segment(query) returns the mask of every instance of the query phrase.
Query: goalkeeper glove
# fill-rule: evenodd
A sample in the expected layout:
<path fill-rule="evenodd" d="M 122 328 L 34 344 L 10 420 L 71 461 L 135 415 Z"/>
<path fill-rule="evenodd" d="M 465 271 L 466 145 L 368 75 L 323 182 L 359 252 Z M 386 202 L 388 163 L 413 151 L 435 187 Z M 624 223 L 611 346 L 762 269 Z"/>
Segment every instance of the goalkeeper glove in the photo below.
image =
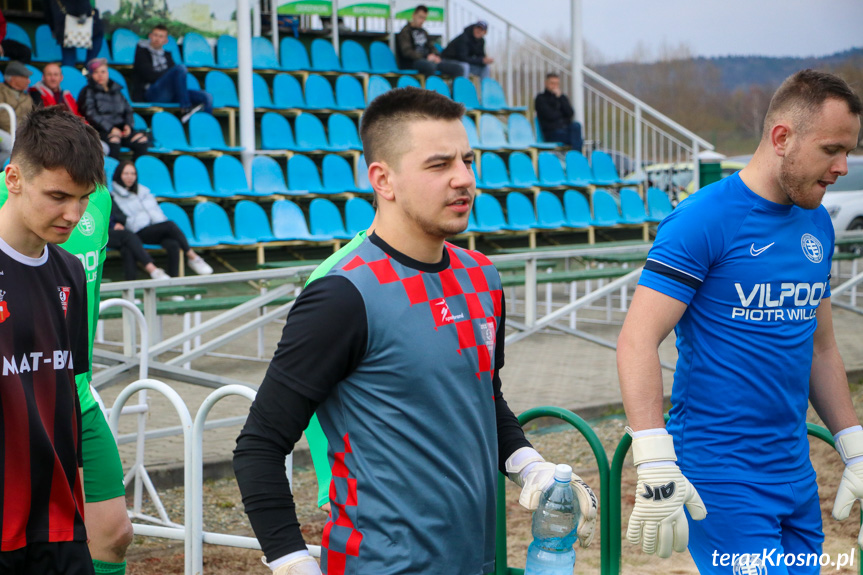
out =
<path fill-rule="evenodd" d="M 316 560 L 309 555 L 307 551 L 300 551 L 292 553 L 274 561 L 269 565 L 262 556 L 262 560 L 266 565 L 272 569 L 272 575 L 322 575 L 321 570 Z M 284 559 L 288 559 L 286 562 L 282 563 Z"/>
<path fill-rule="evenodd" d="M 506 461 L 505 466 L 508 477 L 522 488 L 519 500 L 520 504 L 530 510 L 536 510 L 541 494 L 551 486 L 554 480 L 554 472 L 556 465 L 545 461 L 540 454 L 530 447 L 522 447 L 513 453 Z M 577 528 L 577 534 L 580 546 L 584 548 L 588 547 L 592 541 L 594 534 L 597 512 L 597 500 L 595 495 L 588 485 L 577 475 L 573 473 L 570 483 L 577 500 L 580 511 L 580 516 Z"/>
<path fill-rule="evenodd" d="M 696 490 L 683 475 L 677 466 L 672 437 L 662 428 L 661 434 L 639 435 L 632 443 L 634 461 L 637 468 L 637 480 L 635 504 L 627 530 L 627 540 L 634 545 L 640 545 L 645 553 L 668 557 L 675 551 L 682 552 L 686 550 L 689 535 L 688 522 L 683 510 L 684 504 L 694 520 L 702 520 L 707 513 L 703 503 Z M 627 428 L 627 432 L 634 435 L 631 429 Z"/>
<path fill-rule="evenodd" d="M 856 426 L 839 432 L 835 437 L 836 446 L 846 466 L 839 485 L 832 512 L 834 519 L 843 520 L 848 517 L 855 500 L 863 500 L 863 428 Z M 858 545 L 863 546 L 863 529 L 862 527 L 858 537 Z"/>

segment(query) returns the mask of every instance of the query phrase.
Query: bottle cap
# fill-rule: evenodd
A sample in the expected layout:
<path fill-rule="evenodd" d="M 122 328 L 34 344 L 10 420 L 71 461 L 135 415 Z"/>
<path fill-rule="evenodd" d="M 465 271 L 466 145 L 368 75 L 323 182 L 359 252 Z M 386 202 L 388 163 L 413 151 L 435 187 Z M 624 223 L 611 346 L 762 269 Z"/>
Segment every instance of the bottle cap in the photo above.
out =
<path fill-rule="evenodd" d="M 555 466 L 554 479 L 562 482 L 570 482 L 572 474 L 572 469 L 570 465 L 564 464 L 559 464 Z"/>

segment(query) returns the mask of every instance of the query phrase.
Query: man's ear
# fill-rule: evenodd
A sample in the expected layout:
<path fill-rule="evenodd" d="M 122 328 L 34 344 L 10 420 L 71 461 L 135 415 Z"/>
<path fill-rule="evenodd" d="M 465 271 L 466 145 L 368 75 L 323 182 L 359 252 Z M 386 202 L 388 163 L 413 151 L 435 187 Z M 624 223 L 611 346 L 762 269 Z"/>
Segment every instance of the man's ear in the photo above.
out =
<path fill-rule="evenodd" d="M 370 184 L 378 197 L 378 204 L 380 205 L 381 201 L 394 201 L 394 195 L 392 178 L 393 174 L 392 170 L 386 162 L 373 162 L 369 167 L 368 175 Z"/>
<path fill-rule="evenodd" d="M 9 164 L 5 169 L 5 181 L 9 193 L 19 193 L 22 191 L 24 180 L 20 166 L 17 164 Z"/>
<path fill-rule="evenodd" d="M 784 156 L 786 155 L 789 142 L 793 134 L 792 128 L 786 124 L 782 123 L 773 126 L 770 132 L 770 138 L 771 144 L 777 156 Z"/>

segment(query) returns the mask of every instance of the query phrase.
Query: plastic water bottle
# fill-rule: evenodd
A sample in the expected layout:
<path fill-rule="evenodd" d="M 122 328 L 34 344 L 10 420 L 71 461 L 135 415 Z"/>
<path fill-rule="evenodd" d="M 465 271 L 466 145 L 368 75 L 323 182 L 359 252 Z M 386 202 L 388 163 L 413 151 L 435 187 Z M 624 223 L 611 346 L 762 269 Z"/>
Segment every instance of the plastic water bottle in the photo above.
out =
<path fill-rule="evenodd" d="M 576 531 L 580 514 L 570 482 L 572 469 L 569 465 L 559 464 L 555 469 L 553 484 L 541 495 L 539 503 L 532 520 L 532 534 L 534 538 L 529 547 L 524 575 L 572 575 L 575 561 L 575 552 L 573 547 L 577 537 Z"/>

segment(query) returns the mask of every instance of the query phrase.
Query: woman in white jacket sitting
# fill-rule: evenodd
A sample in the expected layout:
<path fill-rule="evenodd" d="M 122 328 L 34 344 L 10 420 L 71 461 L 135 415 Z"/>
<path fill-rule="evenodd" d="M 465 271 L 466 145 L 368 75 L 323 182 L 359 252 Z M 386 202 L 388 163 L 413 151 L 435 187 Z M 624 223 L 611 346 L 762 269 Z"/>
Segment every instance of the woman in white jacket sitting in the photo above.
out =
<path fill-rule="evenodd" d="M 213 274 L 213 269 L 203 259 L 190 248 L 187 238 L 175 223 L 168 220 L 148 188 L 138 183 L 137 171 L 133 162 L 125 161 L 119 164 L 114 173 L 111 195 L 115 204 L 126 216 L 125 229 L 135 233 L 144 244 L 159 244 L 165 249 L 168 260 L 167 273 L 173 277 L 179 276 L 180 250 L 186 254 L 188 266 L 199 275 Z"/>

